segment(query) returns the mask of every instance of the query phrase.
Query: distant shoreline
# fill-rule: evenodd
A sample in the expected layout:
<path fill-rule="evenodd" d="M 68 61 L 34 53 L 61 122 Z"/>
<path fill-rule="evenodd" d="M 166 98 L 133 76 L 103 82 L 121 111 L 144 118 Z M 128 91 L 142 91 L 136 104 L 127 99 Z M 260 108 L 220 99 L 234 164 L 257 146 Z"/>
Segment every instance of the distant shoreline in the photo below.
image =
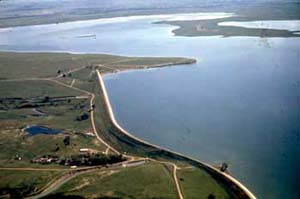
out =
<path fill-rule="evenodd" d="M 118 3 L 110 5 L 108 4 L 96 3 L 91 6 L 88 1 L 77 6 L 72 4 L 72 6 L 68 5 L 71 1 L 60 2 L 58 5 L 56 1 L 47 2 L 45 5 L 43 2 L 28 1 L 20 2 L 12 2 L 8 0 L 0 1 L 0 28 L 30 25 L 70 22 L 73 21 L 105 18 L 147 15 L 156 15 L 180 13 L 211 12 L 232 12 L 243 15 L 262 20 L 263 18 L 267 20 L 272 19 L 283 20 L 296 19 L 300 19 L 300 15 L 297 2 L 272 2 L 264 1 L 254 2 L 248 0 L 244 2 L 233 2 L 216 1 L 203 3 L 202 1 L 192 1 L 190 5 L 186 5 L 185 1 L 179 1 L 176 5 L 172 1 L 164 3 L 155 2 L 138 5 L 129 2 L 129 4 L 124 6 L 123 4 Z"/>

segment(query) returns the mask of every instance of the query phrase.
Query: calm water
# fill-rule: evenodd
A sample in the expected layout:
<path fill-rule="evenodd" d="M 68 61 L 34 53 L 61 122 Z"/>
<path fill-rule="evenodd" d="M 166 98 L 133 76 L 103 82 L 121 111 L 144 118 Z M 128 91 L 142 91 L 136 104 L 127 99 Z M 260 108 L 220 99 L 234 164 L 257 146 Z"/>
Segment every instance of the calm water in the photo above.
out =
<path fill-rule="evenodd" d="M 31 135 L 44 134 L 57 134 L 63 132 L 60 130 L 58 130 L 45 127 L 43 126 L 34 125 L 30 126 L 24 129 L 27 132 Z"/>
<path fill-rule="evenodd" d="M 18 51 L 62 51 L 84 53 L 91 52 L 108 53 L 137 56 L 184 56 L 196 58 L 199 63 L 192 65 L 171 67 L 159 69 L 124 72 L 119 74 L 107 75 L 105 79 L 116 116 L 120 123 L 133 134 L 154 143 L 195 157 L 213 164 L 225 162 L 229 163 L 232 174 L 242 181 L 261 199 L 300 199 L 299 187 L 300 175 L 298 170 L 300 166 L 300 45 L 300 39 L 239 37 L 232 38 L 210 37 L 189 38 L 185 37 L 174 37 L 170 32 L 174 27 L 166 25 L 156 25 L 149 23 L 154 19 L 139 19 L 117 22 L 101 23 L 97 20 L 90 23 L 70 23 L 54 25 L 34 26 L 0 30 L 0 49 Z M 78 38 L 79 35 L 96 34 L 96 38 Z"/>

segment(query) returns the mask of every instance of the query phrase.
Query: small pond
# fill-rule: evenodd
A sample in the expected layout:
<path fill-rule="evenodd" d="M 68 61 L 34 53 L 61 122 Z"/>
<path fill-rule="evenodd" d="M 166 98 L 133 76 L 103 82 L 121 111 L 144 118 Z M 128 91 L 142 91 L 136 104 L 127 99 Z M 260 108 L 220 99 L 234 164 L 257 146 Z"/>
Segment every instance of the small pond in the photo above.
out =
<path fill-rule="evenodd" d="M 62 132 L 61 130 L 53 129 L 47 127 L 36 125 L 33 125 L 26 127 L 24 130 L 31 135 L 42 134 L 57 134 Z"/>

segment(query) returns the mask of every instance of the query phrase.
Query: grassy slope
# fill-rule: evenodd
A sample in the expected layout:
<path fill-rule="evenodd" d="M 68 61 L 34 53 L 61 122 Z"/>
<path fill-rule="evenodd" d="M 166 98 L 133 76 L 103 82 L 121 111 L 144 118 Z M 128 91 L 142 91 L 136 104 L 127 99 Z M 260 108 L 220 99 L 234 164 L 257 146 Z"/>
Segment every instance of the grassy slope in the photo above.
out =
<path fill-rule="evenodd" d="M 82 95 L 82 93 L 78 91 L 70 89 L 52 82 L 47 81 L 35 80 L 33 81 L 13 81 L 1 82 L 0 86 L 0 90 L 1 98 L 4 97 L 8 98 L 13 97 L 31 98 L 36 97 L 42 97 L 47 96 L 51 97 L 66 96 L 75 96 Z"/>
<path fill-rule="evenodd" d="M 230 199 L 230 197 L 223 189 L 219 187 L 220 185 L 215 182 L 206 172 L 197 168 L 194 168 L 190 169 L 178 170 L 178 171 L 177 175 L 180 180 L 180 182 L 184 197 L 187 198 L 207 199 L 210 194 L 212 194 L 216 196 L 216 198 L 225 199 Z"/>
<path fill-rule="evenodd" d="M 177 195 L 174 182 L 173 181 L 172 176 L 169 172 L 163 165 L 155 163 L 152 163 L 141 166 L 123 169 L 114 173 L 110 174 L 107 172 L 95 172 L 81 176 L 71 180 L 60 188 L 56 193 L 64 193 L 67 195 L 79 195 L 90 198 L 95 197 L 110 197 L 131 198 L 145 198 L 177 198 Z M 80 185 L 84 185 L 81 188 Z"/>
<path fill-rule="evenodd" d="M 0 174 L 0 195 L 10 194 L 12 198 L 21 198 L 23 194 L 24 195 L 28 194 L 29 193 L 35 189 L 38 190 L 42 188 L 47 185 L 47 183 L 58 176 L 62 174 L 62 172 L 60 171 L 37 171 L 39 172 L 33 171 L 1 171 Z M 10 179 L 15 179 L 13 180 Z"/>

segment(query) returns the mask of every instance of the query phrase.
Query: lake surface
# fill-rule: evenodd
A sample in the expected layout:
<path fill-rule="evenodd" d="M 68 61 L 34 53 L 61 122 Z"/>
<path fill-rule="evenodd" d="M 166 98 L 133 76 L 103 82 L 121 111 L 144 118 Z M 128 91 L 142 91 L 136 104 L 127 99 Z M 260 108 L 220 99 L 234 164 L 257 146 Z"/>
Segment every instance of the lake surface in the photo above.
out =
<path fill-rule="evenodd" d="M 35 125 L 31 125 L 33 126 L 29 126 L 24 129 L 27 132 L 31 135 L 44 134 L 57 134 L 62 132 L 61 130 L 53 129 L 47 127 Z"/>
<path fill-rule="evenodd" d="M 299 169 L 300 163 L 300 39 L 294 38 L 275 38 L 237 37 L 230 38 L 214 37 L 174 37 L 171 30 L 177 27 L 159 24 L 150 24 L 156 19 L 150 18 L 133 19 L 120 21 L 104 22 L 95 19 L 88 22 L 82 22 L 0 29 L 0 49 L 15 51 L 55 51 L 83 53 L 107 53 L 136 56 L 183 56 L 195 58 L 199 61 L 195 64 L 147 70 L 125 72 L 105 76 L 105 80 L 116 117 L 122 126 L 135 135 L 148 141 L 197 158 L 212 164 L 228 163 L 230 172 L 241 181 L 261 199 L 300 199 L 300 194 L 298 190 L 300 179 Z M 97 35 L 94 37 L 79 37 L 83 35 Z"/>

